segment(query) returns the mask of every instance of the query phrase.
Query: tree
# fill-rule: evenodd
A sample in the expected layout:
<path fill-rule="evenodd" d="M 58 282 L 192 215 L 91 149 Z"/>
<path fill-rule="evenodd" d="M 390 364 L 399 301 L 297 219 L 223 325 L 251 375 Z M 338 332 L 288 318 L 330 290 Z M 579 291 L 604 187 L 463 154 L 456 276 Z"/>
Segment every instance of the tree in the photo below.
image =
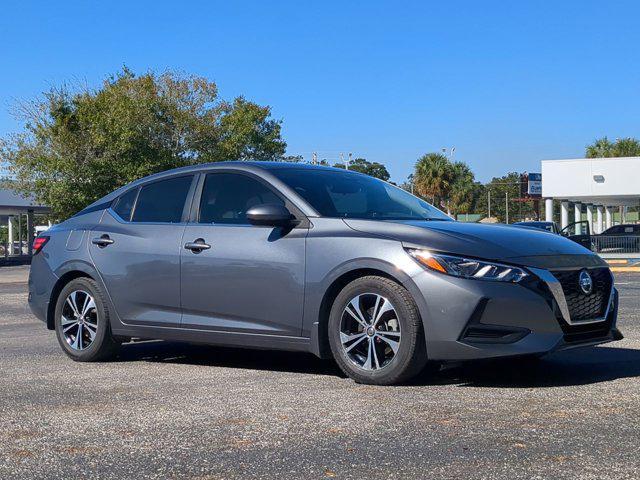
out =
<path fill-rule="evenodd" d="M 357 158 L 349 163 L 349 170 L 355 171 L 361 173 L 363 173 L 388 182 L 390 175 L 386 168 L 383 164 L 376 162 L 370 162 L 363 158 Z M 342 163 L 336 163 L 333 167 L 345 169 L 347 167 Z"/>
<path fill-rule="evenodd" d="M 438 153 L 429 153 L 420 158 L 416 164 L 415 172 L 411 179 L 416 193 L 431 200 L 437 207 L 444 206 L 449 214 L 456 215 L 460 213 L 468 213 L 475 207 L 479 192 L 479 185 L 475 182 L 473 173 L 465 162 L 451 162 L 445 155 Z"/>
<path fill-rule="evenodd" d="M 459 213 L 468 213 L 471 209 L 474 202 L 474 195 L 477 190 L 474 180 L 474 176 L 469 167 L 464 162 L 456 162 L 452 164 L 453 180 L 450 187 L 449 196 L 447 204 L 448 208 L 455 216 Z"/>
<path fill-rule="evenodd" d="M 18 109 L 24 122 L 24 131 L 0 140 L 0 162 L 6 166 L 13 181 L 14 189 L 24 194 L 33 193 L 38 201 L 50 205 L 56 220 L 65 218 L 113 190 L 135 179 L 163 170 L 193 164 L 234 159 L 278 160 L 284 153 L 286 144 L 281 137 L 281 122 L 271 118 L 271 107 L 258 105 L 240 97 L 230 102 L 220 100 L 216 84 L 200 77 L 179 75 L 171 72 L 158 75 L 151 72 L 138 76 L 126 69 L 106 79 L 97 90 L 73 90 L 65 85 L 45 93 L 44 98 L 21 104 Z"/>
<path fill-rule="evenodd" d="M 282 157 L 282 161 L 284 162 L 295 163 L 305 163 L 304 157 L 301 155 L 287 155 Z"/>
<path fill-rule="evenodd" d="M 433 204 L 437 205 L 448 196 L 453 179 L 453 171 L 451 163 L 445 155 L 438 153 L 429 153 L 419 158 L 415 166 L 414 181 L 414 191 L 418 194 L 426 198 L 430 198 Z"/>
<path fill-rule="evenodd" d="M 490 215 L 502 222 L 506 222 L 506 216 L 507 204 L 509 209 L 509 223 L 527 218 L 535 218 L 536 215 L 532 201 L 523 202 L 514 200 L 520 197 L 520 190 L 521 174 L 516 172 L 511 172 L 506 175 L 501 177 L 494 177 L 489 183 L 485 185 L 483 190 L 477 198 L 476 211 L 488 215 L 489 213 L 488 203 L 490 194 L 491 202 Z"/>
<path fill-rule="evenodd" d="M 281 158 L 287 144 L 280 138 L 281 132 L 280 123 L 269 119 L 271 110 L 269 106 L 259 106 L 240 97 L 234 100 L 232 104 L 224 104 L 220 122 L 220 141 L 219 148 L 212 148 L 204 154 L 211 155 L 210 160 L 217 161 L 232 159 L 237 160 L 272 160 Z"/>
<path fill-rule="evenodd" d="M 615 142 L 611 142 L 606 136 L 596 140 L 590 145 L 586 146 L 586 158 L 628 157 L 640 156 L 640 141 L 634 138 L 629 137 L 615 140 Z"/>
<path fill-rule="evenodd" d="M 406 191 L 414 194 L 414 174 L 412 173 L 413 174 L 409 174 L 407 178 L 399 187 Z"/>

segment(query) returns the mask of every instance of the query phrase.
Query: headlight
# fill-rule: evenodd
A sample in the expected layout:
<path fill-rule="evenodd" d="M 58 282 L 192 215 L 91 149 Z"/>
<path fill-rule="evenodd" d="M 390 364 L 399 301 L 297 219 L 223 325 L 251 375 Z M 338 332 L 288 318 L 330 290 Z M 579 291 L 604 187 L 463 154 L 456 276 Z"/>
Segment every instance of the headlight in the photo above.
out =
<path fill-rule="evenodd" d="M 422 265 L 428 269 L 459 277 L 486 280 L 498 281 L 516 283 L 520 281 L 528 275 L 523 269 L 513 266 L 450 255 L 432 253 L 427 250 L 417 249 L 407 249 L 407 252 L 413 257 Z"/>

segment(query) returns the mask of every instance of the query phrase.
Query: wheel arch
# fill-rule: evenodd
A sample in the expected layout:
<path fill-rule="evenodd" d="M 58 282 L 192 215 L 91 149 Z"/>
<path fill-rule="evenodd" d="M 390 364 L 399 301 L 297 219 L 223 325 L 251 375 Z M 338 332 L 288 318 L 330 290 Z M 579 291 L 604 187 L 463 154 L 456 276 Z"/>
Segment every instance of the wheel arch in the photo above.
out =
<path fill-rule="evenodd" d="M 336 297 L 347 284 L 358 278 L 371 275 L 379 276 L 392 280 L 407 289 L 418 307 L 418 311 L 422 319 L 423 307 L 423 301 L 415 284 L 406 273 L 392 265 L 378 261 L 370 263 L 352 265 L 352 268 L 341 271 L 333 276 L 324 292 L 311 333 L 311 344 L 312 352 L 321 358 L 332 358 L 328 337 L 328 331 L 327 327 L 331 308 Z"/>
<path fill-rule="evenodd" d="M 52 288 L 47 308 L 46 323 L 48 330 L 55 330 L 55 310 L 58 298 L 63 288 L 71 281 L 78 278 L 89 278 L 95 281 L 98 281 L 98 276 L 92 267 L 87 263 L 79 261 L 76 261 L 67 263 L 56 272 L 57 280 Z"/>

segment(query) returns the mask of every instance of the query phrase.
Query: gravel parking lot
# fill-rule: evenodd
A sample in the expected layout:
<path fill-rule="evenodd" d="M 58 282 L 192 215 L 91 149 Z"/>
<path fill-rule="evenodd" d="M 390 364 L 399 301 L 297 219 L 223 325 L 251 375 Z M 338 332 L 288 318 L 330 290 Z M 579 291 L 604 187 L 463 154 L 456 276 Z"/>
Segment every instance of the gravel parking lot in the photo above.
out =
<path fill-rule="evenodd" d="M 360 386 L 342 376 L 334 365 L 305 354 L 227 349 L 160 342 L 126 345 L 118 361 L 99 364 L 76 364 L 63 355 L 54 336 L 27 309 L 26 267 L 0 267 L 0 478 L 188 478 L 201 479 L 270 477 L 295 478 L 548 478 L 640 478 L 640 274 L 616 275 L 622 301 L 619 326 L 627 338 L 608 346 L 557 353 L 537 363 L 506 361 L 452 366 L 433 376 L 424 375 L 411 385 L 399 387 Z"/>

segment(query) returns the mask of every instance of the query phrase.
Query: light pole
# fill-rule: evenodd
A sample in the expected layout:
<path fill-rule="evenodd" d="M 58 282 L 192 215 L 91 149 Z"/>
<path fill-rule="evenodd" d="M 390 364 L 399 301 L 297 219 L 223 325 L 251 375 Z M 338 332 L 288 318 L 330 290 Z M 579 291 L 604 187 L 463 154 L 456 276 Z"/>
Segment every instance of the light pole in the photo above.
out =
<path fill-rule="evenodd" d="M 506 219 L 506 224 L 509 224 L 509 211 L 508 196 L 508 192 L 509 191 L 505 192 L 505 201 Z"/>

